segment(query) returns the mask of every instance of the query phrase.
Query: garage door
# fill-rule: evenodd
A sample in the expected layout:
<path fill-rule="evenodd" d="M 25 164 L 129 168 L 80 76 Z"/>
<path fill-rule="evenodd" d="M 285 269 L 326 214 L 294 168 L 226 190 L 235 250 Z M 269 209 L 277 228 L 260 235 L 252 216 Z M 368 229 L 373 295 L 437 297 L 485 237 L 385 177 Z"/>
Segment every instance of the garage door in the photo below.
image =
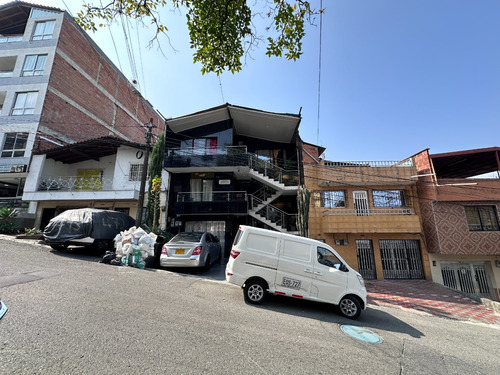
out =
<path fill-rule="evenodd" d="M 383 270 L 384 279 L 423 279 L 424 276 L 419 241 L 417 240 L 379 240 Z"/>

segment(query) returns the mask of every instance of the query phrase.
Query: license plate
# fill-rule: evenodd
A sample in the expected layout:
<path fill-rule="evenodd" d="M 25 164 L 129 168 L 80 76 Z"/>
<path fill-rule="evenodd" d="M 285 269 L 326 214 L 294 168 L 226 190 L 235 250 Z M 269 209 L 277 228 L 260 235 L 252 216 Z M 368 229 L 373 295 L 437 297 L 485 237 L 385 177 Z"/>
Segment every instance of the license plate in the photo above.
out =
<path fill-rule="evenodd" d="M 184 249 L 175 249 L 175 254 L 184 254 Z"/>

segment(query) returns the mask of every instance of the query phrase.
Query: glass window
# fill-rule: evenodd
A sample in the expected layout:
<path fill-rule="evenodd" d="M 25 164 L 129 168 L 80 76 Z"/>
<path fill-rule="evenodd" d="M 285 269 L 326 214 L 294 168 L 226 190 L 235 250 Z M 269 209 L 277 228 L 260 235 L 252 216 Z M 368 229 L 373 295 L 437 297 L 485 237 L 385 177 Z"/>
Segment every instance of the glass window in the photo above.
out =
<path fill-rule="evenodd" d="M 130 166 L 129 177 L 129 181 L 140 181 L 142 176 L 143 164 L 131 164 Z"/>
<path fill-rule="evenodd" d="M 25 92 L 23 93 L 17 93 L 15 102 L 14 107 L 12 111 L 12 115 L 22 115 L 33 114 L 35 108 L 37 96 L 37 92 Z"/>
<path fill-rule="evenodd" d="M 465 206 L 465 212 L 468 224 L 469 231 L 499 231 L 499 225 L 496 212 L 496 206 Z"/>
<path fill-rule="evenodd" d="M 345 195 L 344 191 L 322 191 L 313 193 L 314 205 L 315 207 L 334 208 L 345 208 L 346 206 L 345 199 Z"/>
<path fill-rule="evenodd" d="M 403 190 L 374 190 L 373 195 L 374 207 L 406 207 L 404 192 Z"/>
<path fill-rule="evenodd" d="M 47 55 L 28 55 L 25 60 L 22 73 L 22 76 L 38 76 L 43 74 L 44 69 L 47 57 Z"/>
<path fill-rule="evenodd" d="M 317 250 L 317 258 L 319 263 L 326 266 L 331 267 L 333 267 L 337 269 L 341 269 L 342 263 L 337 256 L 327 249 L 322 247 L 318 247 Z"/>
<path fill-rule="evenodd" d="M 32 40 L 41 40 L 52 39 L 52 37 L 55 25 L 55 21 L 45 21 L 43 22 L 38 22 L 36 23 L 34 32 L 32 38 Z"/>
<path fill-rule="evenodd" d="M 23 157 L 25 152 L 28 136 L 28 132 L 23 132 L 19 133 L 6 133 L 3 147 L 1 157 Z"/>

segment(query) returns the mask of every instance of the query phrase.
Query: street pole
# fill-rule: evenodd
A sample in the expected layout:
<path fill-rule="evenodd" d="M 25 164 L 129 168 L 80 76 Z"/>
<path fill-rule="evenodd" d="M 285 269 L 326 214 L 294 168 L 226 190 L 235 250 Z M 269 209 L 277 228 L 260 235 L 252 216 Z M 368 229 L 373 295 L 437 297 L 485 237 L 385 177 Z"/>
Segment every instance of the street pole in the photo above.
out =
<path fill-rule="evenodd" d="M 142 171 L 140 188 L 139 192 L 137 213 L 136 220 L 136 227 L 140 227 L 142 223 L 143 209 L 145 193 L 145 188 L 148 169 L 149 157 L 149 152 L 151 144 L 152 133 L 153 125 L 153 120 L 151 117 L 148 127 L 148 131 L 145 136 L 146 138 L 146 145 L 144 155 L 143 169 Z"/>

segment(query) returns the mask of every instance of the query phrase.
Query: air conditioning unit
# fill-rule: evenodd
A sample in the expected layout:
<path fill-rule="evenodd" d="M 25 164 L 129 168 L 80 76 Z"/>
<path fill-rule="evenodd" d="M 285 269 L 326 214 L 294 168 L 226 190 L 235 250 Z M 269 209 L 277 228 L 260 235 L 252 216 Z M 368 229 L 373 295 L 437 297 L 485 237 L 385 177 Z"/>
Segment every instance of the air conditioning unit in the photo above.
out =
<path fill-rule="evenodd" d="M 336 239 L 335 241 L 335 245 L 340 246 L 344 246 L 348 245 L 348 243 L 347 239 Z"/>

